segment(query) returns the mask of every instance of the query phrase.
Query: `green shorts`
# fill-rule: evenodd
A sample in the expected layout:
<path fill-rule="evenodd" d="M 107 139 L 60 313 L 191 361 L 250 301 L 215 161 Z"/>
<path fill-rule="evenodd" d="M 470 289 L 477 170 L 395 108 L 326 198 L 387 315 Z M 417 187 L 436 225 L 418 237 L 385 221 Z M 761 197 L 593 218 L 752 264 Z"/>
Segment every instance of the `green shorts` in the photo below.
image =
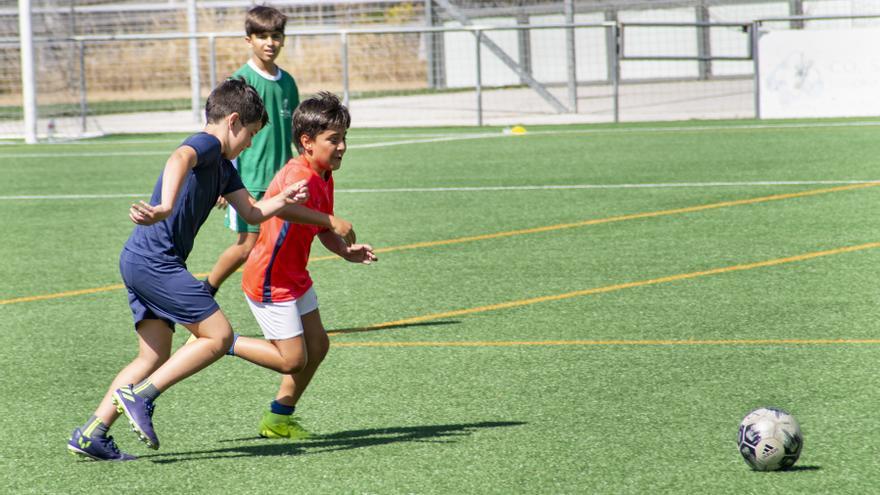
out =
<path fill-rule="evenodd" d="M 225 226 L 237 233 L 260 233 L 260 228 L 259 224 L 255 225 L 251 225 L 246 222 L 230 204 L 227 208 L 225 218 Z M 265 191 L 259 191 L 255 192 L 251 192 L 255 199 L 259 201 L 265 193 Z"/>

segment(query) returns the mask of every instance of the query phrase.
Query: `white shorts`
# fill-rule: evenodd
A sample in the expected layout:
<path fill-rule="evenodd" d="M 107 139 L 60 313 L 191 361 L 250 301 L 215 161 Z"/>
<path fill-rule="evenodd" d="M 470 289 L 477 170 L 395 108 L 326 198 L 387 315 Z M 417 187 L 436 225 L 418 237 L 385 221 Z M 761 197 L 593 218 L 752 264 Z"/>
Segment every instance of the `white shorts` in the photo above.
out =
<path fill-rule="evenodd" d="M 302 316 L 318 309 L 318 302 L 315 290 L 312 286 L 307 292 L 295 300 L 276 303 L 268 303 L 256 302 L 245 296 L 246 300 L 266 339 L 273 340 L 280 340 L 293 338 L 303 334 Z"/>

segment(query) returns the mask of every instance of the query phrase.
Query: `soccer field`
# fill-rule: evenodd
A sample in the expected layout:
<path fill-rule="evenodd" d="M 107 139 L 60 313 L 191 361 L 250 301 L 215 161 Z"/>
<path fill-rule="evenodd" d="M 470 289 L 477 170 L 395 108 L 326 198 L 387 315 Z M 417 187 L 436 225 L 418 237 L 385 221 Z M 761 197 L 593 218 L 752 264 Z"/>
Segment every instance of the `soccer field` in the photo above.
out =
<path fill-rule="evenodd" d="M 65 450 L 68 434 L 91 414 L 116 372 L 136 355 L 136 339 L 116 260 L 132 226 L 126 212 L 130 202 L 147 198 L 166 159 L 184 135 L 117 136 L 65 144 L 0 146 L 1 278 L 0 291 L 0 493 L 107 493 L 870 493 L 880 484 L 878 402 L 880 223 L 880 121 L 745 121 L 530 127 L 525 135 L 510 135 L 497 128 L 358 129 L 355 121 L 342 169 L 336 174 L 336 214 L 353 222 L 359 241 L 374 245 L 380 261 L 371 267 L 345 263 L 315 244 L 310 265 L 332 350 L 297 409 L 307 427 L 321 435 L 298 442 L 259 439 L 256 424 L 277 390 L 277 374 L 228 356 L 159 397 L 154 420 L 163 447 L 151 452 L 120 420 L 111 431 L 123 450 L 141 456 L 137 462 L 115 464 L 78 461 Z M 800 421 L 806 446 L 791 472 L 752 473 L 736 449 L 737 426 L 747 411 L 760 406 L 784 407 Z M 203 227 L 187 266 L 202 276 L 233 238 L 216 212 Z M 234 275 L 217 296 L 237 332 L 260 336 Z M 179 327 L 174 343 L 182 345 L 189 333 Z"/>

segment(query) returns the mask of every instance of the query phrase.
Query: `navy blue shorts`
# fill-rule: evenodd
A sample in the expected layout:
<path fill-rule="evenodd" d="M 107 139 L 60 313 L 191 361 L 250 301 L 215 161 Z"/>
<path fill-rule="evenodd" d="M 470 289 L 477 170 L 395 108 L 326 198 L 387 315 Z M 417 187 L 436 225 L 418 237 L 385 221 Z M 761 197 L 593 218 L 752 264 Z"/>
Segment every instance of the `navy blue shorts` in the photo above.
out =
<path fill-rule="evenodd" d="M 219 310 L 219 306 L 201 281 L 188 272 L 185 266 L 178 262 L 163 261 L 145 258 L 133 253 L 123 250 L 120 259 L 120 271 L 127 290 L 129 303 L 136 328 L 139 323 L 146 319 L 160 319 L 168 323 L 173 331 L 174 323 L 190 324 L 201 322 Z"/>

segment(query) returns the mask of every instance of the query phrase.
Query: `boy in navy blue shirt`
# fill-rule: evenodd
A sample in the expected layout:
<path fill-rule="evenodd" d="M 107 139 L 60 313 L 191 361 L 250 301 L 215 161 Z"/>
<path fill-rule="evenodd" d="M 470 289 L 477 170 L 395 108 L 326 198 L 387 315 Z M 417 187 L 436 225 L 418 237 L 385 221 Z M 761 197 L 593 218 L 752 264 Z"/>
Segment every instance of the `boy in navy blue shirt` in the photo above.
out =
<path fill-rule="evenodd" d="M 231 326 L 205 285 L 188 272 L 185 263 L 193 247 L 194 237 L 221 195 L 250 223 L 260 223 L 279 212 L 285 205 L 303 203 L 309 196 L 304 182 L 293 184 L 278 195 L 258 202 L 248 192 L 230 161 L 251 144 L 252 137 L 267 123 L 267 115 L 258 93 L 243 80 L 231 79 L 220 84 L 209 96 L 206 106 L 207 123 L 204 131 L 189 137 L 173 152 L 156 184 L 150 201 L 132 204 L 128 216 L 137 225 L 123 248 L 120 258 L 120 271 L 125 284 L 139 342 L 139 355 L 116 376 L 92 417 L 82 426 L 75 429 L 68 443 L 68 450 L 79 456 L 97 460 L 130 460 L 136 457 L 119 451 L 108 430 L 122 412 L 126 415 L 133 429 L 150 448 L 157 449 L 159 442 L 152 425 L 153 402 L 160 393 L 220 358 L 231 345 L 233 336 Z M 175 322 L 185 327 L 196 337 L 195 341 L 170 355 Z"/>

